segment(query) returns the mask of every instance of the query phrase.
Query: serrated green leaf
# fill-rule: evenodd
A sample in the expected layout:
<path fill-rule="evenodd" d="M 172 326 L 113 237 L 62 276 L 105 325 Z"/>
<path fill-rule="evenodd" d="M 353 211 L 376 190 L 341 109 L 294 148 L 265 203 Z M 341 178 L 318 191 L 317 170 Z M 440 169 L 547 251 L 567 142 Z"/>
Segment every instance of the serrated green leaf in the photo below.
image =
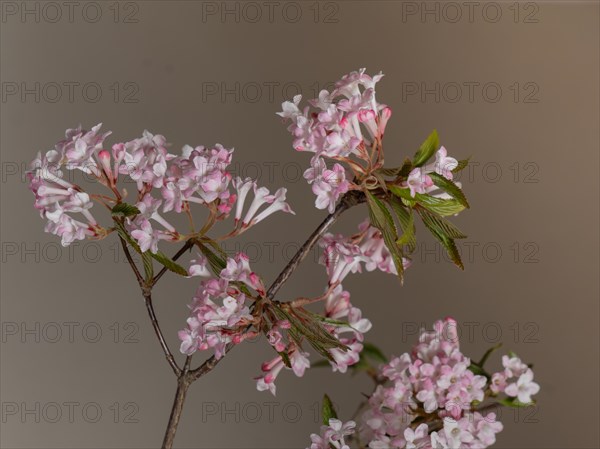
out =
<path fill-rule="evenodd" d="M 515 408 L 523 408 L 530 407 L 535 405 L 535 402 L 525 403 L 520 402 L 517 398 L 505 398 L 498 400 L 498 403 L 505 406 Z"/>
<path fill-rule="evenodd" d="M 465 210 L 465 206 L 455 199 L 447 199 L 437 198 L 427 195 L 423 195 L 423 198 L 418 199 L 420 204 L 421 204 L 429 210 L 443 217 L 455 215 Z"/>
<path fill-rule="evenodd" d="M 407 178 L 410 173 L 414 167 L 412 161 L 408 158 L 406 158 L 398 174 L 398 177 Z"/>
<path fill-rule="evenodd" d="M 489 357 L 493 352 L 501 348 L 502 347 L 502 343 L 500 343 L 488 349 L 484 354 L 478 364 L 480 366 L 483 368 Z"/>
<path fill-rule="evenodd" d="M 451 259 L 459 268 L 464 269 L 464 266 L 457 248 L 453 239 L 462 238 L 466 238 L 466 236 L 447 220 L 436 214 L 418 205 L 417 210 L 424 224 L 430 231 L 440 242 L 444 247 L 448 253 Z"/>
<path fill-rule="evenodd" d="M 398 238 L 396 226 L 395 222 L 390 212 L 384 203 L 377 199 L 374 195 L 367 191 L 365 192 L 369 208 L 371 224 L 380 230 L 385 244 L 390 252 L 401 283 L 403 279 L 403 256 L 401 247 L 396 242 Z"/>
<path fill-rule="evenodd" d="M 363 342 L 363 349 L 362 353 L 376 361 L 387 364 L 388 360 L 384 353 L 377 346 L 373 344 L 368 342 Z"/>
<path fill-rule="evenodd" d="M 412 162 L 414 167 L 419 167 L 425 164 L 433 155 L 440 147 L 439 138 L 437 131 L 433 129 L 433 131 L 424 142 L 416 153 Z"/>
<path fill-rule="evenodd" d="M 219 276 L 221 272 L 226 266 L 226 261 L 220 256 L 216 254 L 205 244 L 200 242 L 196 242 L 196 245 L 203 255 L 208 259 L 209 265 L 211 269 L 215 275 Z"/>
<path fill-rule="evenodd" d="M 319 322 L 313 318 L 309 312 L 301 308 L 295 308 L 293 309 L 274 304 L 271 309 L 279 319 L 283 319 L 289 322 L 291 327 L 288 331 L 290 338 L 300 347 L 305 339 L 320 355 L 329 360 L 335 361 L 329 351 L 330 349 L 337 348 L 343 350 L 347 350 L 348 348 L 321 326 Z"/>
<path fill-rule="evenodd" d="M 429 210 L 443 216 L 455 215 L 464 210 L 465 206 L 459 201 L 455 199 L 447 199 L 437 198 L 427 194 L 415 193 L 415 197 L 412 197 L 409 190 L 395 185 L 389 186 L 390 191 L 402 199 L 404 204 L 408 203 L 412 205 L 416 203 L 420 204 Z"/>
<path fill-rule="evenodd" d="M 138 253 L 142 255 L 142 257 L 148 255 L 159 262 L 169 270 L 177 274 L 184 276 L 189 276 L 186 270 L 163 253 L 159 251 L 156 254 L 149 251 L 143 253 L 137 243 L 127 232 L 122 222 L 118 220 L 114 220 L 117 231 L 120 236 Z M 144 262 L 144 268 L 146 271 L 146 262 Z"/>
<path fill-rule="evenodd" d="M 476 375 L 480 375 L 484 376 L 488 378 L 490 377 L 488 373 L 480 366 L 477 364 L 473 363 L 472 362 L 468 368 L 468 369 Z"/>
<path fill-rule="evenodd" d="M 457 173 L 467 167 L 470 161 L 470 157 L 467 158 L 462 160 L 460 160 L 458 161 L 458 165 L 452 171 L 452 173 Z"/>
<path fill-rule="evenodd" d="M 153 258 L 169 270 L 173 272 L 182 276 L 188 276 L 187 271 L 180 265 L 175 262 L 170 258 L 160 251 L 156 253 L 150 253 L 151 257 Z"/>
<path fill-rule="evenodd" d="M 122 223 L 118 220 L 114 220 L 116 229 L 120 237 L 124 239 L 136 252 L 141 254 L 141 250 L 139 246 L 136 241 L 132 239 L 130 235 L 127 232 Z"/>
<path fill-rule="evenodd" d="M 436 173 L 428 173 L 435 185 L 450 195 L 462 204 L 465 208 L 469 208 L 470 206 L 463 192 L 453 181 L 449 180 L 442 176 Z"/>
<path fill-rule="evenodd" d="M 146 280 L 148 282 L 152 281 L 154 274 L 153 264 L 152 260 L 152 256 L 147 252 L 142 254 L 142 258 L 144 269 Z"/>
<path fill-rule="evenodd" d="M 288 353 L 285 351 L 280 351 L 282 352 L 278 352 L 278 353 L 281 357 L 284 364 L 287 368 L 292 368 L 290 359 Z"/>
<path fill-rule="evenodd" d="M 140 214 L 140 210 L 135 206 L 131 205 L 127 203 L 118 203 L 112 208 L 111 212 L 113 217 L 127 217 L 134 216 Z"/>
<path fill-rule="evenodd" d="M 323 398 L 322 409 L 322 419 L 324 425 L 329 425 L 329 419 L 337 419 L 338 417 L 337 413 L 331 400 L 329 396 L 326 393 Z"/>
<path fill-rule="evenodd" d="M 359 373 L 357 372 L 362 372 L 372 370 L 373 368 L 366 360 L 364 356 L 360 355 L 359 356 L 359 361 L 354 364 L 350 366 L 349 367 L 353 375 Z"/>
<path fill-rule="evenodd" d="M 292 314 L 298 319 L 300 329 L 308 336 L 313 338 L 315 342 L 317 342 L 327 349 L 336 348 L 347 350 L 347 346 L 343 344 L 327 330 L 321 325 L 320 316 L 303 308 L 294 308 Z"/>
<path fill-rule="evenodd" d="M 400 224 L 402 230 L 402 234 L 397 241 L 398 245 L 405 247 L 409 254 L 413 252 L 416 248 L 416 232 L 412 210 L 412 208 L 405 207 L 400 199 L 394 196 L 390 199 L 390 204 L 396 215 Z"/>
<path fill-rule="evenodd" d="M 311 363 L 311 368 L 318 368 L 325 367 L 329 367 L 330 365 L 329 361 L 324 359 L 322 359 L 315 362 Z"/>
<path fill-rule="evenodd" d="M 440 216 L 421 207 L 417 207 L 417 209 L 422 218 L 424 223 L 431 226 L 444 235 L 452 239 L 463 239 L 468 237 L 463 233 L 454 225 L 446 219 Z"/>

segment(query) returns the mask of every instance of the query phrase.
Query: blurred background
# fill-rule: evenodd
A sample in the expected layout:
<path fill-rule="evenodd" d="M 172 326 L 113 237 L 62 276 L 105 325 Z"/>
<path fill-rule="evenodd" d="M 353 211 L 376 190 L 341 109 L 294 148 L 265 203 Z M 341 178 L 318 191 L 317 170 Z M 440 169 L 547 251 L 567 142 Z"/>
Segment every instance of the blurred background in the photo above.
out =
<path fill-rule="evenodd" d="M 115 238 L 61 248 L 59 240 L 45 233 L 24 178 L 25 167 L 37 151 L 50 149 L 69 127 L 103 125 L 114 132 L 107 142 L 132 140 L 146 130 L 165 135 L 177 153 L 183 144 L 235 146 L 234 171 L 271 188 L 287 186 L 289 202 L 298 215 L 277 214 L 225 248 L 229 251 L 246 251 L 265 280 L 271 281 L 325 214 L 313 207 L 314 196 L 301 176 L 310 156 L 293 150 L 290 137 L 277 115 L 281 102 L 300 92 L 309 99 L 348 72 L 366 66 L 368 73 L 385 72 L 376 96 L 394 110 L 385 136 L 386 162 L 393 166 L 412 154 L 435 127 L 450 154 L 473 161 L 459 178 L 473 207 L 454 220 L 469 237 L 460 246 L 465 264 L 464 273 L 454 267 L 431 237 L 419 232 L 419 246 L 402 288 L 394 277 L 378 273 L 350 276 L 343 285 L 374 326 L 366 337 L 391 355 L 408 351 L 421 327 L 450 314 L 460 322 L 463 351 L 476 359 L 499 341 L 532 364 L 541 387 L 537 409 L 504 410 L 501 419 L 505 426 L 496 448 L 598 448 L 599 394 L 598 307 L 599 3 L 591 2 L 246 1 L 155 1 L 2 1 L 0 29 L 1 127 L 1 361 L 2 448 L 146 448 L 160 446 L 175 390 L 175 380 L 157 344 L 136 283 Z M 184 448 L 304 448 L 319 427 L 319 402 L 326 391 L 347 420 L 371 385 L 366 376 L 341 375 L 322 368 L 309 370 L 301 380 L 288 371 L 279 376 L 277 397 L 256 391 L 254 378 L 273 353 L 263 340 L 236 348 L 216 369 L 191 387 L 175 445 Z M 156 287 L 155 307 L 170 346 L 178 350 L 177 330 L 183 327 L 197 282 L 167 274 Z M 321 293 L 327 279 L 315 252 L 279 293 L 278 300 Z M 342 218 L 334 230 L 349 233 L 367 216 L 365 207 L 357 207 Z M 490 366 L 499 367 L 499 353 Z"/>

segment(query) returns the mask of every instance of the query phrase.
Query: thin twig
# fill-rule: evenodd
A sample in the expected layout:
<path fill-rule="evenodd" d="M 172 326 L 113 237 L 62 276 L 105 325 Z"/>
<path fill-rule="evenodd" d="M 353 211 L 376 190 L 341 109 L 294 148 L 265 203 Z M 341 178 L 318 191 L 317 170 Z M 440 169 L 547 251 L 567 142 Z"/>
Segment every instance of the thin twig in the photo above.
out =
<path fill-rule="evenodd" d="M 356 191 L 350 191 L 344 195 L 333 213 L 327 216 L 323 222 L 318 226 L 296 253 L 269 288 L 266 295 L 269 300 L 273 299 L 279 290 L 299 265 L 306 257 L 318 241 L 337 220 L 342 213 L 352 207 L 366 201 L 364 193 Z M 221 359 L 217 359 L 214 355 L 197 368 L 190 371 L 194 380 L 196 380 L 214 369 Z M 236 345 L 229 343 L 226 347 L 224 354 L 226 354 Z"/>
<path fill-rule="evenodd" d="M 133 271 L 140 286 L 141 287 L 145 286 L 144 285 L 144 279 L 140 273 L 133 259 L 125 241 L 122 237 L 119 237 L 121 242 L 122 247 L 126 256 L 127 260 Z"/>
<path fill-rule="evenodd" d="M 168 362 L 176 376 L 180 376 L 182 371 L 175 360 L 173 355 L 168 346 L 162 332 L 156 316 L 154 311 L 150 289 L 146 289 L 144 296 L 146 307 L 152 323 L 152 325 Z"/>
<path fill-rule="evenodd" d="M 136 276 L 142 292 L 147 310 L 153 327 L 165 355 L 176 376 L 180 376 L 181 370 L 177 364 L 172 353 L 169 348 L 164 337 L 153 308 L 151 293 L 151 286 L 147 286 L 137 267 L 134 262 L 128 247 L 124 239 L 120 238 L 121 243 L 128 262 Z"/>
<path fill-rule="evenodd" d="M 273 299 L 276 294 L 302 261 L 306 258 L 309 253 L 318 241 L 337 220 L 342 213 L 352 207 L 367 200 L 362 192 L 354 191 L 350 191 L 343 196 L 333 213 L 327 216 L 323 222 L 319 225 L 293 257 L 277 278 L 269 288 L 266 295 L 268 299 Z"/>
<path fill-rule="evenodd" d="M 174 361 L 163 337 L 153 312 L 150 291 L 152 287 L 162 276 L 167 271 L 164 267 L 151 281 L 147 287 L 142 280 L 144 296 L 148 298 L 146 301 L 153 325 L 169 361 L 178 377 L 178 385 L 163 443 L 163 449 L 171 449 L 173 444 L 178 425 L 182 412 L 187 391 L 192 383 L 215 368 L 224 356 L 218 359 L 214 355 L 206 360 L 197 368 L 190 371 L 191 357 L 186 358 L 183 370 L 180 369 Z M 365 195 L 358 191 L 349 191 L 342 198 L 333 213 L 328 215 L 325 219 L 309 237 L 271 285 L 263 299 L 270 302 L 279 290 L 320 239 L 335 222 L 344 211 L 366 200 Z M 178 258 L 195 243 L 191 238 L 174 256 L 173 261 Z M 225 352 L 226 354 L 235 346 L 232 342 L 226 346 Z M 142 277 L 138 271 L 136 276 Z"/>

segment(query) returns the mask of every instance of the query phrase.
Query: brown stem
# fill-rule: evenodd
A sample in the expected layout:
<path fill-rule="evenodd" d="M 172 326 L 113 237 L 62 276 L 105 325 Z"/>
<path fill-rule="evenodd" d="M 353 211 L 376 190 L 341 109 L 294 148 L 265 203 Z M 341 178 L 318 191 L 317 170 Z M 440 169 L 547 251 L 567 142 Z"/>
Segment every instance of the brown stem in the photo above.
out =
<path fill-rule="evenodd" d="M 337 220 L 342 213 L 352 207 L 365 201 L 366 199 L 364 193 L 357 191 L 350 191 L 343 196 L 333 213 L 327 216 L 323 222 L 319 225 L 293 257 L 267 291 L 267 298 L 272 299 L 298 266 L 305 258 L 318 241 Z"/>
<path fill-rule="evenodd" d="M 364 193 L 357 191 L 350 191 L 343 196 L 333 213 L 327 216 L 323 222 L 318 226 L 296 253 L 269 288 L 266 295 L 269 300 L 274 298 L 275 295 L 299 265 L 306 257 L 318 241 L 337 220 L 342 213 L 352 207 L 366 201 Z M 221 359 L 212 356 L 205 361 L 202 365 L 190 372 L 195 380 L 196 380 L 214 369 Z M 236 345 L 229 343 L 226 347 L 225 355 Z"/>
<path fill-rule="evenodd" d="M 164 449 L 171 449 L 174 441 L 175 436 L 182 412 L 185 399 L 189 387 L 193 381 L 190 377 L 188 372 L 184 372 L 178 379 L 177 388 L 170 416 L 166 432 L 163 440 L 162 447 Z"/>
<path fill-rule="evenodd" d="M 156 316 L 154 311 L 150 289 L 146 288 L 143 295 L 145 300 L 146 307 L 153 327 L 156 335 L 158 339 L 168 362 L 176 376 L 181 376 L 181 370 L 175 360 L 173 355 L 168 346 L 162 332 Z"/>
<path fill-rule="evenodd" d="M 180 376 L 181 370 L 177 364 L 172 353 L 169 348 L 164 337 L 153 308 L 151 292 L 152 287 L 147 285 L 134 262 L 128 247 L 124 239 L 120 238 L 121 243 L 128 262 L 136 276 L 142 292 L 147 310 L 153 327 L 166 358 L 174 372 L 176 376 Z"/>
<path fill-rule="evenodd" d="M 139 271 L 133 259 L 125 241 L 122 237 L 119 237 L 120 241 L 128 262 L 133 271 L 140 286 L 141 287 L 143 288 L 144 284 L 144 280 Z"/>
<path fill-rule="evenodd" d="M 125 241 L 121 239 L 127 258 L 140 284 L 145 300 L 147 309 L 156 334 L 167 359 L 178 378 L 177 388 L 171 412 L 162 447 L 164 449 L 171 449 L 183 409 L 185 398 L 190 385 L 196 380 L 213 370 L 222 358 L 218 360 L 215 356 L 209 357 L 200 367 L 190 371 L 191 356 L 187 356 L 183 370 L 179 368 L 172 355 L 163 336 L 152 306 L 151 290 L 154 285 L 166 272 L 166 268 L 162 269 L 147 285 L 138 270 L 130 255 Z M 329 214 L 310 236 L 289 262 L 269 288 L 266 294 L 267 300 L 272 300 L 283 285 L 320 239 L 335 222 L 344 211 L 367 200 L 361 191 L 349 191 L 343 196 L 333 213 Z M 195 243 L 189 239 L 184 246 L 174 255 L 173 260 L 178 258 Z M 234 346 L 231 342 L 226 348 L 225 354 L 229 352 Z"/>

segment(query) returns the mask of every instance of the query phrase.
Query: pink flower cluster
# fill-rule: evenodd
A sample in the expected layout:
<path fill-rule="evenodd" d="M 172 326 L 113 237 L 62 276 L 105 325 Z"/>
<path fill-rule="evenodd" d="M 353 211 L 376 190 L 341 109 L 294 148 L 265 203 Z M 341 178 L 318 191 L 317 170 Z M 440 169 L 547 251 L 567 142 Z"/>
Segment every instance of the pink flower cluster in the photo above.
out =
<path fill-rule="evenodd" d="M 337 419 L 332 418 L 327 425 L 322 426 L 320 434 L 312 434 L 311 439 L 312 443 L 309 449 L 331 449 L 332 447 L 335 449 L 349 449 L 349 446 L 346 444 L 345 437 L 353 435 L 355 431 L 356 423 L 353 421 L 349 421 L 345 423 Z"/>
<path fill-rule="evenodd" d="M 340 197 L 347 191 L 360 188 L 347 179 L 346 168 L 340 163 L 344 163 L 351 169 L 355 176 L 367 175 L 382 165 L 383 159 L 382 141 L 387 123 L 391 116 L 391 108 L 377 102 L 375 92 L 375 87 L 384 75 L 380 73 L 373 77 L 366 74 L 364 68 L 346 75 L 336 83 L 333 91 L 322 90 L 317 99 L 310 100 L 308 105 L 301 109 L 300 104 L 302 96 L 298 95 L 291 101 L 287 101 L 282 104 L 282 111 L 277 114 L 289 123 L 288 130 L 294 138 L 293 147 L 298 151 L 314 152 L 309 168 L 304 173 L 304 177 L 312 187 L 313 192 L 316 196 L 315 207 L 333 212 Z M 452 172 L 458 165 L 458 160 L 448 156 L 446 148 L 442 147 L 436 152 L 436 160 L 427 166 L 414 168 L 402 186 L 409 189 L 412 197 L 417 193 L 428 193 L 437 190 L 429 174 L 434 172 L 450 180 L 454 177 Z M 327 166 L 326 159 L 335 161 L 331 167 Z"/>
<path fill-rule="evenodd" d="M 369 331 L 372 323 L 367 319 L 362 317 L 362 312 L 350 303 L 350 294 L 340 285 L 328 290 L 324 297 L 324 328 L 348 349 L 333 348 L 328 351 L 331 357 L 330 363 L 334 371 L 345 373 L 348 367 L 358 362 L 360 353 L 363 348 L 363 334 Z M 262 365 L 263 375 L 257 378 L 257 390 L 262 391 L 269 390 L 272 394 L 276 393 L 275 380 L 284 367 L 287 368 L 282 352 L 289 358 L 290 366 L 296 376 L 302 377 L 306 369 L 310 367 L 309 354 L 303 351 L 285 332 L 291 327 L 287 319 L 277 322 L 272 326 L 267 335 L 269 342 L 280 355 Z"/>
<path fill-rule="evenodd" d="M 320 261 L 326 268 L 330 284 L 335 284 L 343 281 L 348 274 L 362 271 L 363 263 L 365 269 L 370 272 L 377 269 L 386 273 L 398 274 L 390 253 L 384 242 L 381 232 L 376 228 L 370 225 L 368 219 L 359 225 L 359 232 L 351 237 L 347 237 L 340 234 L 334 235 L 330 233 L 324 235 L 319 244 L 324 250 Z M 405 269 L 409 267 L 410 263 L 409 259 L 403 259 L 403 264 Z"/>
<path fill-rule="evenodd" d="M 493 374 L 492 377 L 492 382 L 490 386 L 491 391 L 496 394 L 503 393 L 510 397 L 515 398 L 522 404 L 527 404 L 532 402 L 531 396 L 537 394 L 540 389 L 539 385 L 532 380 L 534 376 L 533 371 L 516 356 L 508 356 L 504 355 L 502 359 L 504 370 Z"/>
<path fill-rule="evenodd" d="M 477 408 L 482 401 L 503 392 L 525 404 L 531 403 L 531 396 L 539 391 L 539 386 L 532 380 L 533 376 L 531 369 L 515 356 L 503 357 L 504 370 L 493 375 L 491 382 L 486 376 L 476 375 L 470 370 L 471 360 L 460 352 L 456 323 L 452 318 L 435 322 L 433 331 L 422 331 L 418 342 L 411 352 L 395 358 L 380 368 L 380 376 L 385 382 L 378 385 L 368 401 L 368 407 L 360 417 L 360 440 L 373 449 L 413 449 L 417 448 L 432 449 L 486 448 L 495 443 L 497 434 L 503 429 L 503 424 L 497 421 L 495 413 L 485 413 Z M 335 429 L 324 426 L 321 436 L 313 435 L 311 449 L 327 448 L 327 437 Z M 334 428 L 342 428 L 351 429 L 355 429 L 352 421 L 345 426 L 337 422 Z M 508 382 L 509 379 L 519 379 L 515 382 Z"/>
<path fill-rule="evenodd" d="M 64 179 L 62 168 L 69 170 L 78 170 L 98 176 L 100 171 L 93 156 L 101 147 L 104 140 L 110 133 L 99 134 L 101 125 L 97 125 L 90 131 L 85 131 L 80 128 L 66 130 L 65 139 L 57 143 L 54 149 L 49 150 L 42 156 L 40 152 L 30 165 L 27 175 L 30 187 L 35 197 L 35 206 L 40 212 L 41 217 L 47 219 L 46 231 L 60 237 L 62 245 L 66 246 L 77 240 L 82 240 L 91 236 L 96 236 L 99 231 L 96 220 L 92 215 L 90 211 L 93 205 L 89 195 L 78 186 Z M 79 214 L 76 219 L 72 214 Z"/>
<path fill-rule="evenodd" d="M 434 184 L 429 174 L 434 172 L 444 177 L 449 180 L 453 180 L 453 175 L 452 170 L 458 166 L 458 160 L 448 156 L 446 148 L 442 146 L 435 154 L 436 161 L 423 167 L 414 168 L 409 174 L 406 181 L 403 183 L 403 187 L 408 188 L 412 197 L 417 193 L 422 194 L 433 192 L 438 189 Z M 432 195 L 441 198 L 451 198 L 447 193 L 440 193 Z"/>
<path fill-rule="evenodd" d="M 221 272 L 218 278 L 211 277 L 201 282 L 190 306 L 190 315 L 185 329 L 179 331 L 180 351 L 189 356 L 199 350 L 214 349 L 217 360 L 225 354 L 226 345 L 232 342 L 237 344 L 247 337 L 244 329 L 254 320 L 246 303 L 247 297 L 240 288 L 241 284 L 254 290 L 264 296 L 264 284 L 257 274 L 251 271 L 248 258 L 244 253 L 239 253 L 233 258 L 228 258 L 226 267 Z M 200 255 L 193 263 L 188 272 L 193 276 L 210 276 L 206 258 Z"/>
<path fill-rule="evenodd" d="M 159 212 L 187 212 L 191 203 L 202 204 L 212 209 L 217 219 L 225 219 L 234 207 L 236 228 L 233 234 L 239 233 L 278 211 L 294 213 L 286 202 L 286 189 L 282 188 L 272 195 L 267 188 L 257 186 L 253 180 L 232 179 L 232 174 L 226 170 L 231 163 L 233 151 L 218 144 L 213 148 L 184 146 L 180 156 L 169 153 L 165 137 L 145 131 L 141 137 L 127 142 L 114 144 L 111 152 L 102 149 L 104 141 L 111 133 L 100 133 L 100 124 L 87 131 L 78 128 L 67 130 L 65 139 L 59 142 L 43 156 L 40 152 L 31 165 L 28 175 L 30 186 L 35 196 L 35 206 L 48 221 L 46 231 L 61 236 L 63 245 L 89 237 L 98 237 L 106 234 L 89 211 L 95 200 L 106 204 L 107 199 L 115 204 L 127 195 L 127 191 L 119 192 L 117 185 L 121 174 L 136 182 L 137 196 L 133 202 L 141 213 L 125 222 L 127 229 L 143 251 L 157 252 L 160 240 L 177 241 L 189 237 L 178 232 Z M 83 188 L 64 179 L 61 168 L 81 170 L 113 192 L 114 199 L 103 195 L 88 195 Z M 255 193 L 248 211 L 240 224 L 244 203 L 250 189 Z M 81 214 L 76 219 L 72 214 Z"/>
<path fill-rule="evenodd" d="M 394 359 L 381 370 L 382 375 L 390 381 L 391 385 L 380 385 L 369 401 L 369 408 L 362 418 L 363 425 L 361 429 L 365 437 L 369 439 L 371 448 L 485 448 L 495 443 L 495 436 L 503 427 L 493 412 L 484 415 L 476 410 L 474 405 L 480 403 L 493 392 L 487 378 L 470 371 L 471 360 L 460 352 L 456 323 L 452 318 L 434 323 L 434 331 L 423 331 L 411 354 L 405 354 Z M 432 418 L 442 421 L 441 427 L 430 428 Z M 522 369 L 522 363 L 515 358 L 512 363 Z M 429 422 L 417 424 L 424 416 Z"/>
<path fill-rule="evenodd" d="M 375 96 L 375 85 L 383 77 L 381 73 L 373 77 L 366 74 L 364 68 L 359 71 L 350 73 L 337 82 L 333 91 L 322 90 L 318 98 L 308 102 L 316 109 L 306 106 L 301 110 L 299 106 L 302 97 L 298 94 L 291 102 L 287 101 L 282 104 L 282 112 L 278 113 L 285 121 L 290 122 L 288 129 L 294 138 L 293 147 L 299 151 L 307 151 L 315 154 L 311 160 L 311 167 L 303 174 L 317 197 L 315 205 L 320 209 L 327 209 L 332 213 L 337 201 L 342 194 L 355 186 L 346 179 L 346 169 L 337 162 L 329 169 L 326 164 L 325 158 L 347 163 L 354 170 L 360 170 L 360 165 L 353 161 L 352 157 L 369 164 L 373 155 L 369 154 L 373 147 L 380 147 L 386 125 L 391 115 L 391 109 L 377 102 Z"/>

